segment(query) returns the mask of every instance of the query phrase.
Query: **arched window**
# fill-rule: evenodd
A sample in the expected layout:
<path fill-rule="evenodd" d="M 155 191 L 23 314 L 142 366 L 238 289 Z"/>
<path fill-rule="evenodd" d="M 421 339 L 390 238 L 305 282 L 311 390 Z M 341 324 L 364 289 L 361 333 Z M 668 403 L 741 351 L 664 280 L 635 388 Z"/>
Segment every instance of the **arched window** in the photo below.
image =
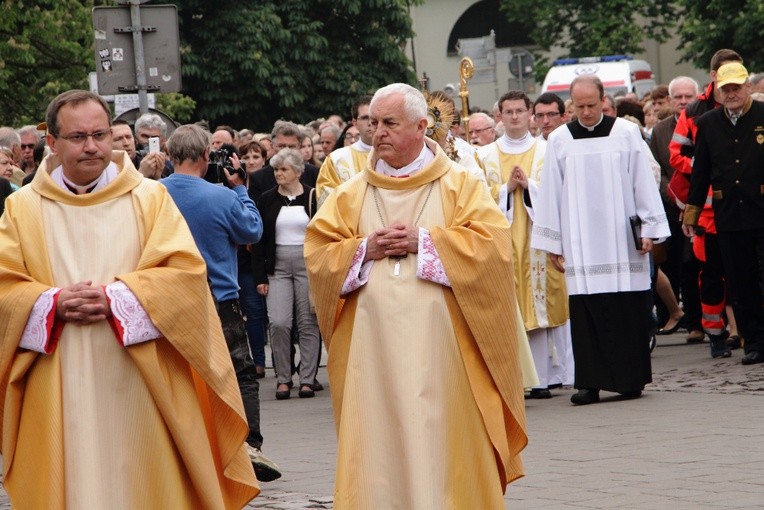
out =
<path fill-rule="evenodd" d="M 457 55 L 456 46 L 458 39 L 482 37 L 487 35 L 494 29 L 496 46 L 498 48 L 524 46 L 532 45 L 529 35 L 531 22 L 524 26 L 519 23 L 510 23 L 504 13 L 499 10 L 499 0 L 482 0 L 473 4 L 461 15 L 452 28 L 448 42 L 447 55 L 452 56 Z"/>

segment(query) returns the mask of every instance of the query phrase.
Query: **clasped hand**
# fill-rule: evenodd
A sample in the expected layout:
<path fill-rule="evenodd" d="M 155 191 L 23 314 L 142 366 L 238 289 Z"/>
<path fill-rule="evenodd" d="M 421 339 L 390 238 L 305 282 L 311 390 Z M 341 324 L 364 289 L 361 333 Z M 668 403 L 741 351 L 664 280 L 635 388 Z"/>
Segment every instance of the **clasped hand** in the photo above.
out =
<path fill-rule="evenodd" d="M 86 281 L 62 288 L 59 294 L 56 310 L 56 317 L 67 322 L 94 323 L 106 319 L 112 315 L 104 290 L 99 286 L 92 286 L 92 281 Z"/>
<path fill-rule="evenodd" d="M 519 186 L 524 190 L 528 188 L 528 181 L 527 177 L 523 171 L 519 166 L 515 166 L 510 176 L 507 184 L 508 186 L 508 190 L 511 194 Z"/>
<path fill-rule="evenodd" d="M 405 257 L 409 252 L 414 254 L 418 252 L 418 247 L 419 229 L 412 225 L 399 224 L 395 224 L 388 228 L 383 228 L 376 231 L 369 236 L 367 240 L 365 262 L 369 260 L 378 260 L 387 257 Z"/>

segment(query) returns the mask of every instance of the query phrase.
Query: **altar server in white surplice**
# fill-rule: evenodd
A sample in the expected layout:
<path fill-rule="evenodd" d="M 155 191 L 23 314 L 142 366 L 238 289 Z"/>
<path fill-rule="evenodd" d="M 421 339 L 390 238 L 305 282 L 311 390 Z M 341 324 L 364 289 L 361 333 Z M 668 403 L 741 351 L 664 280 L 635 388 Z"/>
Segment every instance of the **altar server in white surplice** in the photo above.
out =
<path fill-rule="evenodd" d="M 651 378 L 649 343 L 650 266 L 648 253 L 655 241 L 660 242 L 669 236 L 668 224 L 638 126 L 621 119 L 603 116 L 603 85 L 596 76 L 584 75 L 575 79 L 571 86 L 572 99 L 578 119 L 554 131 L 549 137 L 542 173 L 540 196 L 534 207 L 536 211 L 531 246 L 549 252 L 554 266 L 565 273 L 568 288 L 575 369 L 575 387 L 580 391 L 571 398 L 574 404 L 589 404 L 599 401 L 599 390 L 618 392 L 625 398 L 637 398 Z M 632 229 L 632 223 L 641 223 Z"/>

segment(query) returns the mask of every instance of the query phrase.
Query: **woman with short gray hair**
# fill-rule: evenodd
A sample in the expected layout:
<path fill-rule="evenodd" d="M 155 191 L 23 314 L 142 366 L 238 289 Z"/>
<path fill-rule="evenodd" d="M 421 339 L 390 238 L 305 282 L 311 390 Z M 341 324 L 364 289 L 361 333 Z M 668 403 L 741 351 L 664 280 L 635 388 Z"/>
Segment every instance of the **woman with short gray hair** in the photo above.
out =
<path fill-rule="evenodd" d="M 320 337 L 315 313 L 311 310 L 307 276 L 303 254 L 306 227 L 317 207 L 314 189 L 300 182 L 300 177 L 304 169 L 304 160 L 299 150 L 286 148 L 279 151 L 271 160 L 277 186 L 263 193 L 256 202 L 263 221 L 263 237 L 253 250 L 253 270 L 258 292 L 266 297 L 269 319 L 270 338 L 277 377 L 276 399 L 282 400 L 290 398 L 290 391 L 292 384 L 291 337 L 293 309 L 296 313 L 296 322 L 299 333 L 300 365 L 299 373 L 300 385 L 298 395 L 302 398 L 314 397 L 313 385 L 317 371 L 320 351 Z"/>

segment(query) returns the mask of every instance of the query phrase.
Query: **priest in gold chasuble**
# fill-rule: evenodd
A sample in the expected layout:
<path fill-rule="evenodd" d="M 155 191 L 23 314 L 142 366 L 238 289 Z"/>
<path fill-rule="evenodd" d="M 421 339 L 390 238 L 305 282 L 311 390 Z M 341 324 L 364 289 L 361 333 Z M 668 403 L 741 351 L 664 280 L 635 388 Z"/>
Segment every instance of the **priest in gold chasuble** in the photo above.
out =
<path fill-rule="evenodd" d="M 504 508 L 503 494 L 508 483 L 524 474 L 520 454 L 527 442 L 522 388 L 537 383 L 516 302 L 512 275 L 509 226 L 481 182 L 448 158 L 439 146 L 425 137 L 427 105 L 420 92 L 405 84 L 393 84 L 378 90 L 371 103 L 371 117 L 376 129 L 367 169 L 339 187 L 327 199 L 307 229 L 305 256 L 320 327 L 329 351 L 328 367 L 339 446 L 334 501 L 335 509 L 414 508 Z"/>
<path fill-rule="evenodd" d="M 260 492 L 244 443 L 248 430 L 233 368 L 206 281 L 206 268 L 183 218 L 162 185 L 143 178 L 123 151 L 112 151 L 108 105 L 98 96 L 86 91 L 68 91 L 55 98 L 47 110 L 48 142 L 54 153 L 44 160 L 32 183 L 10 196 L 0 223 L 0 395 L 4 484 L 14 508 L 56 509 L 73 508 L 103 509 L 172 508 L 240 509 Z"/>

